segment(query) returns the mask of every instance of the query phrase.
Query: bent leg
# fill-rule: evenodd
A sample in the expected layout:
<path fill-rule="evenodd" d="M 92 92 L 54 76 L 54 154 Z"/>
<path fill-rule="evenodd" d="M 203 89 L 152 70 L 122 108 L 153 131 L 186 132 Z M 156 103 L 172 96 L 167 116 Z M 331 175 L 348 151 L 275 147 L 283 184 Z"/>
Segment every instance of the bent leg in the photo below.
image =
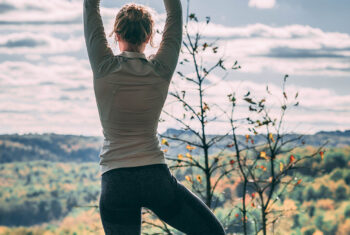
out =
<path fill-rule="evenodd" d="M 182 184 L 173 176 L 171 176 L 173 183 L 176 188 L 175 192 L 175 196 L 171 202 L 166 206 L 159 206 L 155 205 L 150 208 L 159 218 L 168 224 L 182 232 L 186 234 L 193 235 L 199 234 L 202 235 L 225 235 L 225 232 L 223 226 L 210 209 L 201 199 L 189 190 Z"/>

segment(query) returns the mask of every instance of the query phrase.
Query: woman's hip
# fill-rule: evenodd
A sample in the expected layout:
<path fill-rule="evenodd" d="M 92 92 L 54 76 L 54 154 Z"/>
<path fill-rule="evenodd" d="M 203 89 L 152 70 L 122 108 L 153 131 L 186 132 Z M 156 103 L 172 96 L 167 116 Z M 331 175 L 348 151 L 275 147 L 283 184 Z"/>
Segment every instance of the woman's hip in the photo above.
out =
<path fill-rule="evenodd" d="M 176 191 L 177 181 L 170 171 L 166 164 L 155 164 L 151 165 L 148 165 L 136 167 L 129 167 L 113 169 L 104 173 L 101 180 L 101 199 L 105 202 L 103 203 L 116 206 L 120 205 L 129 206 L 139 205 L 142 206 L 148 203 L 156 202 L 160 203 L 170 197 L 171 198 Z"/>

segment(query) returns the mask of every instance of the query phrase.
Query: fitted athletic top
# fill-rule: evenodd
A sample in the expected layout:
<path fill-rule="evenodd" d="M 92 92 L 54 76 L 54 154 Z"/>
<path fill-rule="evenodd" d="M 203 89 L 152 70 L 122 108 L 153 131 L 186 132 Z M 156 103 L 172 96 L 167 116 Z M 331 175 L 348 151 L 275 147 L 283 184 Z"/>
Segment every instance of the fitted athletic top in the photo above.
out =
<path fill-rule="evenodd" d="M 96 101 L 104 137 L 103 145 L 99 155 L 100 159 L 100 173 L 117 168 L 156 164 L 162 163 L 166 164 L 163 152 L 158 141 L 157 132 L 159 118 L 168 93 L 169 85 L 177 64 L 182 41 L 182 8 L 180 0 L 164 0 L 167 16 L 161 42 L 157 53 L 146 57 L 144 53 L 124 51 L 118 55 L 114 55 L 106 39 L 99 8 L 100 0 L 84 0 L 83 12 L 84 34 L 89 60 L 93 74 L 93 82 Z"/>

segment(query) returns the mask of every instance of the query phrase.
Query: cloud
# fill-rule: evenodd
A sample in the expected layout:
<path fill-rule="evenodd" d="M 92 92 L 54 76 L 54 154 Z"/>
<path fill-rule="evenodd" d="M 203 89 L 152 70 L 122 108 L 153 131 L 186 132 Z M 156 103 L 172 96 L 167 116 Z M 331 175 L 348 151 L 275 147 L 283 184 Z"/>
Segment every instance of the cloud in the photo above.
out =
<path fill-rule="evenodd" d="M 70 57 L 66 56 L 67 60 L 65 63 L 61 61 L 57 57 L 53 57 L 39 63 L 37 62 L 33 63 L 25 61 L 7 61 L 3 63 L 0 63 L 0 70 L 1 88 L 5 90 L 10 89 L 16 90 L 24 89 L 27 87 L 37 87 L 41 90 L 40 86 L 44 84 L 51 85 L 53 90 L 58 92 L 59 88 L 73 87 L 81 85 L 85 86 L 92 87 L 91 81 L 92 75 L 89 63 L 86 59 L 81 60 L 74 57 Z M 52 63 L 52 61 L 57 58 L 58 63 Z M 29 89 L 27 91 L 23 90 L 24 94 L 33 90 Z M 50 94 L 55 96 L 55 91 Z"/>
<path fill-rule="evenodd" d="M 68 39 L 64 39 L 56 37 L 52 35 L 43 33 L 22 32 L 20 33 L 14 33 L 3 35 L 0 39 L 0 53 L 13 54 L 22 54 L 33 53 L 48 54 L 68 52 L 76 51 L 81 50 L 84 40 L 82 36 L 78 37 L 74 37 L 70 36 Z"/>
<path fill-rule="evenodd" d="M 42 59 L 42 56 L 37 54 L 26 54 L 25 57 L 27 60 L 32 61 L 37 61 Z"/>
<path fill-rule="evenodd" d="M 299 49 L 297 48 L 295 49 L 287 47 L 276 47 L 270 49 L 269 53 L 261 56 L 263 56 L 281 58 L 341 58 L 350 57 L 350 56 L 342 55 L 340 50 L 333 48 L 311 49 Z M 343 52 L 347 52 L 350 51 L 349 48 L 344 48 Z"/>
<path fill-rule="evenodd" d="M 288 68 L 289 73 L 302 74 L 312 74 L 316 75 L 324 72 L 342 76 L 349 74 L 349 67 L 345 59 L 349 56 L 350 41 L 348 34 L 325 32 L 320 29 L 302 25 L 290 25 L 282 27 L 276 27 L 260 24 L 249 25 L 241 27 L 232 27 L 211 23 L 207 25 L 203 22 L 199 26 L 202 30 L 205 37 L 221 37 L 220 45 L 223 47 L 223 51 L 229 52 L 242 63 L 250 63 L 249 67 L 245 65 L 242 71 L 251 72 L 261 72 L 267 69 L 280 73 L 282 68 Z M 17 33 L 8 34 L 0 39 L 0 53 L 17 54 L 30 54 L 63 53 L 68 50 L 73 51 L 83 50 L 84 42 L 81 25 L 82 1 L 66 1 L 54 0 L 49 2 L 45 1 L 29 1 L 21 0 L 15 1 L 5 0 L 1 5 L 3 9 L 7 9 L 0 17 L 0 21 L 7 23 L 6 28 Z M 106 32 L 111 28 L 117 9 L 101 7 L 101 12 L 104 19 Z M 154 16 L 159 22 L 158 26 L 164 24 L 164 15 L 153 11 Z M 311 65 L 308 69 L 304 65 L 302 69 L 291 59 L 305 59 L 305 65 Z M 313 58 L 320 59 L 330 58 L 328 66 L 323 60 L 311 62 Z M 155 53 L 157 49 L 146 49 L 147 53 Z M 266 3 L 266 1 L 257 1 L 256 5 Z M 269 68 L 270 62 L 279 64 Z M 156 42 L 160 41 L 160 35 L 156 35 Z M 323 64 L 324 66 L 321 70 L 316 64 Z M 108 38 L 109 42 L 115 47 L 112 39 Z M 37 59 L 33 56 L 28 55 L 30 59 Z M 63 23 L 70 25 L 67 28 Z M 292 64 L 292 68 L 288 67 Z"/>
<path fill-rule="evenodd" d="M 36 40 L 32 38 L 20 38 L 14 40 L 10 39 L 5 42 L 1 44 L 0 43 L 0 47 L 16 48 L 19 47 L 35 47 L 39 46 L 46 45 L 46 42 L 42 40 Z"/>
<path fill-rule="evenodd" d="M 239 27 L 231 27 L 220 24 L 200 22 L 197 24 L 191 21 L 188 26 L 189 27 L 189 31 L 193 36 L 198 30 L 204 36 L 210 38 L 233 39 L 259 38 L 270 39 L 312 39 L 306 46 L 310 44 L 322 42 L 328 45 L 332 45 L 337 48 L 341 48 L 350 45 L 350 38 L 349 34 L 336 32 L 326 32 L 319 28 L 315 28 L 308 25 L 302 25 L 296 24 L 277 27 L 259 23 L 246 25 Z"/>
<path fill-rule="evenodd" d="M 7 3 L 0 3 L 0 13 L 4 13 L 9 11 L 17 9 L 12 5 Z"/>
<path fill-rule="evenodd" d="M 58 56 L 52 56 L 46 62 L 34 63 L 19 61 L 11 61 L 0 63 L 0 69 L 2 72 L 0 75 L 0 118 L 5 132 L 26 132 L 35 130 L 37 132 L 78 133 L 83 133 L 87 135 L 101 135 L 99 127 L 98 113 L 93 92 L 92 74 L 87 59 L 80 60 L 76 58 L 66 56 L 62 57 Z M 57 60 L 57 64 L 52 62 Z"/>
<path fill-rule="evenodd" d="M 42 0 L 33 1 L 19 0 L 14 1 L 8 0 L 3 0 L 0 6 L 0 10 L 2 13 L 0 16 L 0 24 L 23 24 L 27 23 L 36 24 L 59 23 L 69 24 L 74 23 L 78 23 L 81 21 L 82 3 L 81 1 L 70 1 L 52 0 L 48 1 Z"/>
<path fill-rule="evenodd" d="M 266 71 L 271 71 L 277 73 L 288 73 L 296 75 L 316 75 L 345 76 L 350 75 L 349 70 L 350 66 L 348 62 L 350 55 L 350 35 L 345 33 L 331 32 L 324 32 L 323 30 L 304 25 L 291 25 L 279 27 L 275 27 L 262 24 L 255 24 L 242 27 L 232 27 L 211 23 L 207 25 L 204 21 L 197 25 L 191 22 L 189 26 L 189 32 L 194 36 L 197 31 L 203 33 L 203 39 L 209 42 L 217 38 L 221 39 L 216 43 L 219 47 L 218 53 L 214 55 L 206 53 L 207 60 L 214 61 L 218 59 L 220 55 L 226 55 L 232 60 L 237 60 L 241 63 L 243 72 L 252 73 L 260 73 Z"/>
<path fill-rule="evenodd" d="M 249 0 L 249 4 L 248 2 L 249 7 L 254 7 L 263 9 L 267 9 L 275 7 L 276 3 L 276 0 Z"/>

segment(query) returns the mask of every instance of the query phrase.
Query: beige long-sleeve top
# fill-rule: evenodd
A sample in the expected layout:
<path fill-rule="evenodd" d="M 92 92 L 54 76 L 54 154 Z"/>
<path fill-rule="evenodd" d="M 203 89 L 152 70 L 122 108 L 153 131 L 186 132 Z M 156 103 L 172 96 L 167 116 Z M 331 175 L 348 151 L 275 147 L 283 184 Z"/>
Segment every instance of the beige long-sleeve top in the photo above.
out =
<path fill-rule="evenodd" d="M 93 82 L 96 101 L 104 137 L 104 142 L 100 154 L 100 174 L 116 168 L 156 164 L 162 163 L 166 164 L 163 152 L 157 137 L 157 130 L 159 118 L 168 93 L 169 85 L 177 64 L 182 41 L 182 8 L 180 0 L 164 0 L 167 16 L 161 42 L 157 53 L 146 58 L 144 53 L 124 51 L 118 55 L 114 55 L 106 39 L 99 8 L 100 0 L 84 0 L 83 11 L 84 33 L 88 56 L 93 74 Z"/>

